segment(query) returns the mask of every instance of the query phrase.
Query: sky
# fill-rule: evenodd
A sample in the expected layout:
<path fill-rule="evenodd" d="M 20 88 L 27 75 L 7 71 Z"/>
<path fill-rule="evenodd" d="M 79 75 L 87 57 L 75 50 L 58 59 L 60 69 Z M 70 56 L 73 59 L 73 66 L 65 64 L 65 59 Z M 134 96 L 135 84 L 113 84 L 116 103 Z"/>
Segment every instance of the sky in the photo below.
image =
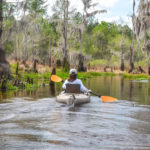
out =
<path fill-rule="evenodd" d="M 125 24 L 127 24 L 132 28 L 131 16 L 132 14 L 132 1 L 134 0 L 93 0 L 93 3 L 98 3 L 98 5 L 92 10 L 96 9 L 94 10 L 102 9 L 106 9 L 107 11 L 107 13 L 103 13 L 103 14 L 96 15 L 96 19 L 100 22 L 102 21 L 113 22 Z M 81 1 L 82 0 L 70 0 L 71 4 L 71 7 L 77 8 L 78 11 L 83 12 L 83 5 Z M 50 4 L 50 6 L 49 7 L 55 4 L 55 0 L 47 0 L 48 4 Z M 50 9 L 49 8 L 49 13 L 51 13 Z"/>
<path fill-rule="evenodd" d="M 124 24 L 128 24 L 131 29 L 132 27 L 132 23 L 131 19 L 132 11 L 132 4 L 133 0 L 93 0 L 93 3 L 98 3 L 98 5 L 92 10 L 97 10 L 106 9 L 107 11 L 107 13 L 100 14 L 96 15 L 96 18 L 100 23 L 101 21 L 112 22 Z M 81 1 L 82 0 L 70 0 L 71 4 L 71 8 L 76 8 L 79 12 L 83 13 L 83 5 Z M 56 0 L 44 0 L 47 2 L 48 6 L 48 14 L 51 15 L 52 15 L 52 11 L 51 7 L 54 5 Z M 6 0 L 9 1 L 25 1 L 23 0 Z M 137 3 L 140 0 L 136 0 Z"/>

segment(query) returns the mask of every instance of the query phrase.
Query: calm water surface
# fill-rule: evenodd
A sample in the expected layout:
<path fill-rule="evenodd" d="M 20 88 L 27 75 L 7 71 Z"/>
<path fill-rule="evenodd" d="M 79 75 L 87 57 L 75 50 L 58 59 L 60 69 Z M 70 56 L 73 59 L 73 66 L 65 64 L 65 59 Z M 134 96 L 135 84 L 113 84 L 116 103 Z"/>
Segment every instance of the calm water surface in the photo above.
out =
<path fill-rule="evenodd" d="M 117 97 L 120 101 L 113 103 L 103 103 L 98 97 L 92 96 L 91 99 L 91 103 L 76 107 L 74 111 L 70 111 L 69 107 L 56 102 L 56 98 L 51 93 L 49 87 L 41 88 L 37 91 L 24 91 L 14 92 L 0 93 L 0 150 L 104 150 L 150 150 L 150 84 L 146 81 L 135 81 L 124 79 L 118 76 L 113 77 L 98 77 L 86 80 L 84 83 L 88 88 L 99 94 Z M 56 95 L 61 91 L 61 85 L 57 85 L 56 90 Z"/>

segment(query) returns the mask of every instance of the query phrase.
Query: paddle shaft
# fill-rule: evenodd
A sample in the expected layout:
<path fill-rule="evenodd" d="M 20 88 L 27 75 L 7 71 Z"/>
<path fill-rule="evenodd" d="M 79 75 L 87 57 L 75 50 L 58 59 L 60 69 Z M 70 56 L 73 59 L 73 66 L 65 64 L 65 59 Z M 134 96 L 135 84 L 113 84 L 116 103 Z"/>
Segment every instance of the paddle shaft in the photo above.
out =
<path fill-rule="evenodd" d="M 90 93 L 96 96 L 101 97 L 101 95 L 98 95 L 96 94 L 91 91 Z"/>

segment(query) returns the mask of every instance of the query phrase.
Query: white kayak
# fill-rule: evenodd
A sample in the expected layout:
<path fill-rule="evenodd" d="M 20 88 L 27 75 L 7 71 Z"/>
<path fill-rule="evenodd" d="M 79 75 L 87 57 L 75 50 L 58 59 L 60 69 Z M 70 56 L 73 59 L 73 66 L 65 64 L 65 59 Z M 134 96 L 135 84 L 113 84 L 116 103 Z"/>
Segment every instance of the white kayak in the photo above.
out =
<path fill-rule="evenodd" d="M 65 93 L 64 91 L 62 92 L 56 97 L 56 101 L 62 103 L 64 103 L 68 105 L 73 105 L 71 104 L 77 105 L 85 103 L 89 103 L 90 101 L 90 94 L 86 93 L 87 94 L 80 93 L 82 94 L 70 93 Z"/>

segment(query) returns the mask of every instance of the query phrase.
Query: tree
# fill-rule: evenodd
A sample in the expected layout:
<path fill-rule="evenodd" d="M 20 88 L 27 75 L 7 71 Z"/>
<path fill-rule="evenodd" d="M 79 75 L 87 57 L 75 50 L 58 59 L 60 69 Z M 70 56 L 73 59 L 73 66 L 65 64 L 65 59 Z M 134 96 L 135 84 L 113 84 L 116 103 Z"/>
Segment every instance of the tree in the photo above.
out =
<path fill-rule="evenodd" d="M 132 43 L 130 45 L 130 68 L 129 73 L 131 73 L 134 69 L 134 53 L 135 41 L 134 43 L 135 39 L 135 31 L 133 27 L 132 38 Z M 133 9 L 132 20 L 134 19 L 135 13 L 135 0 L 133 0 Z M 133 22 L 134 21 L 132 21 L 132 22 Z"/>
<path fill-rule="evenodd" d="M 103 22 L 94 28 L 92 32 L 93 34 L 92 33 L 92 38 L 91 38 L 93 41 L 93 46 L 95 50 L 95 55 L 94 53 L 95 58 L 106 58 L 111 56 L 111 52 L 108 46 L 112 39 L 116 36 L 118 32 L 117 27 L 115 24 L 109 23 L 103 21 Z"/>
<path fill-rule="evenodd" d="M 59 35 L 56 29 L 57 25 L 57 23 L 53 22 L 51 22 L 47 19 L 42 19 L 41 26 L 41 30 L 43 34 L 44 40 L 46 40 L 48 47 L 49 66 L 51 67 L 53 65 L 52 62 L 51 57 L 52 59 L 52 47 L 58 45 L 56 44 L 59 39 Z"/>
<path fill-rule="evenodd" d="M 1 48 L 1 44 L 2 38 L 1 40 L 2 35 L 3 27 L 2 29 L 3 25 L 3 0 L 0 0 L 0 46 Z"/>
<path fill-rule="evenodd" d="M 25 0 L 25 6 L 24 4 L 25 7 L 23 8 L 28 10 L 30 14 L 34 15 L 34 16 L 38 14 L 43 15 L 45 14 L 46 7 L 45 4 L 45 0 Z"/>
<path fill-rule="evenodd" d="M 97 3 L 92 3 L 93 0 L 82 0 L 83 6 L 84 4 L 84 9 L 83 18 L 84 30 L 86 28 L 88 23 L 88 19 L 95 16 L 95 15 L 99 13 L 103 13 L 107 12 L 105 9 L 101 10 L 97 10 L 90 12 L 87 11 L 89 10 L 93 7 L 97 6 L 99 4 Z"/>
<path fill-rule="evenodd" d="M 68 13 L 69 1 L 67 0 L 63 2 L 64 4 L 63 3 L 64 7 L 63 13 L 64 11 L 63 18 L 63 22 L 64 20 L 63 27 L 63 37 L 64 41 L 63 50 L 63 67 L 65 68 L 66 66 L 66 70 L 70 70 L 69 69 L 68 63 L 69 64 L 68 60 L 67 56 L 68 58 L 67 54 L 68 56 L 67 51 L 67 36 L 68 22 Z"/>
<path fill-rule="evenodd" d="M 105 10 L 97 10 L 90 12 L 87 11 L 91 9 L 90 8 L 99 5 L 96 3 L 92 3 L 92 0 L 82 0 L 83 6 L 84 6 L 83 11 L 82 23 L 80 27 L 81 28 L 78 28 L 80 43 L 80 48 L 79 61 L 78 70 L 81 71 L 85 71 L 84 62 L 83 64 L 84 60 L 83 58 L 85 58 L 81 55 L 83 55 L 82 52 L 82 35 L 83 33 L 86 29 L 88 24 L 88 20 L 93 17 L 97 14 L 99 13 L 103 13 L 107 11 Z"/>
<path fill-rule="evenodd" d="M 136 34 L 137 41 L 142 44 L 142 50 L 146 52 L 147 53 L 148 61 L 148 71 L 150 76 L 150 1 L 146 0 L 140 0 L 138 10 L 138 14 L 136 17 L 135 13 L 134 13 L 132 21 L 133 23 L 134 30 Z M 135 4 L 136 6 L 135 0 L 133 0 L 133 9 L 135 8 Z M 143 45 L 143 41 L 144 39 L 144 43 Z"/>
<path fill-rule="evenodd" d="M 55 6 L 54 5 L 53 10 L 57 16 L 59 16 L 57 20 L 58 20 L 60 23 L 62 19 L 62 32 L 63 42 L 62 51 L 63 57 L 62 55 L 63 60 L 62 58 L 63 64 L 63 68 L 67 71 L 68 71 L 70 67 L 68 57 L 67 42 L 68 25 L 69 15 L 70 14 L 69 7 L 70 3 L 69 0 L 57 0 Z"/>
<path fill-rule="evenodd" d="M 4 74 L 6 75 L 10 73 L 9 65 L 7 61 L 6 60 L 5 56 L 5 52 L 2 48 L 2 42 L 1 44 L 2 39 L 3 25 L 3 0 L 0 0 L 0 76 Z M 2 89 L 3 87 L 3 86 L 4 80 L 6 84 L 8 82 L 5 80 L 4 79 L 2 83 Z M 1 64 L 2 62 L 2 66 Z"/>

